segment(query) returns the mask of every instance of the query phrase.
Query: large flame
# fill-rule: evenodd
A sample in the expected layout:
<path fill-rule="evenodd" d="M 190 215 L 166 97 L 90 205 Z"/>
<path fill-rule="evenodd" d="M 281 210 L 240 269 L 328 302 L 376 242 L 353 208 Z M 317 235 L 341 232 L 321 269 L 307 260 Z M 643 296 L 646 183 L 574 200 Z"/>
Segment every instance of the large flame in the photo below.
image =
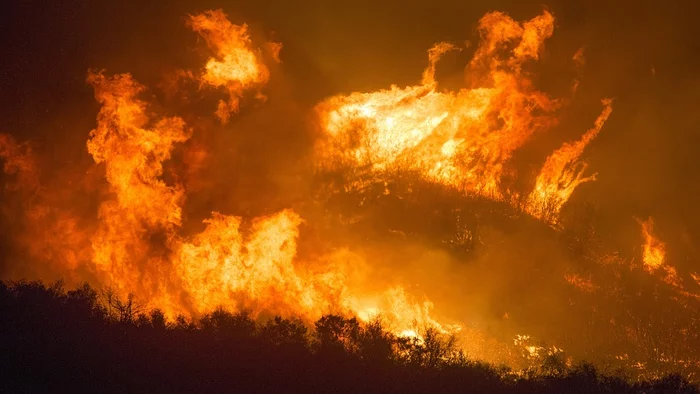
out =
<path fill-rule="evenodd" d="M 522 24 L 499 12 L 484 15 L 479 24 L 481 42 L 467 69 L 467 78 L 473 86 L 455 92 L 439 91 L 435 77 L 436 63 L 444 53 L 458 48 L 449 43 L 439 43 L 429 50 L 429 65 L 423 74 L 421 85 L 402 88 L 396 86 L 375 92 L 336 96 L 326 100 L 317 107 L 324 136 L 317 148 L 321 169 L 354 167 L 377 177 L 391 168 L 416 172 L 426 179 L 472 194 L 482 194 L 495 199 L 503 199 L 505 194 L 502 178 L 509 160 L 536 132 L 547 129 L 556 123 L 555 110 L 559 108 L 560 102 L 537 90 L 522 67 L 524 63 L 538 59 L 545 40 L 552 35 L 554 20 L 552 13 L 546 12 Z M 543 216 L 538 207 L 556 193 L 556 214 L 578 184 L 594 178 L 581 176 L 584 165 L 577 167 L 574 163 L 584 148 L 597 134 L 610 113 L 612 105 L 608 99 L 603 113 L 596 122 L 596 126 L 575 144 L 567 144 L 550 156 L 537 179 L 537 185 L 531 195 L 528 212 L 538 217 Z"/>
<path fill-rule="evenodd" d="M 140 96 L 146 89 L 129 74 L 107 76 L 102 72 L 90 72 L 87 79 L 94 89 L 96 100 L 102 105 L 86 146 L 97 164 L 103 164 L 111 196 L 100 205 L 98 227 L 92 238 L 92 271 L 118 296 L 123 297 L 132 292 L 149 307 L 161 307 L 169 317 L 184 311 L 198 316 L 219 306 L 247 309 L 257 314 L 263 312 L 316 319 L 327 313 L 352 314 L 368 320 L 378 313 L 399 333 L 431 327 L 444 331 L 456 329 L 439 323 L 429 315 L 432 305 L 428 302 L 413 302 L 401 287 L 392 287 L 378 294 L 351 287 L 341 259 L 331 256 L 310 264 L 298 264 L 297 241 L 302 218 L 290 209 L 245 223 L 242 218 L 214 212 L 202 232 L 191 237 L 181 236 L 182 208 L 185 198 L 184 188 L 178 184 L 168 184 L 162 179 L 164 162 L 170 159 L 174 146 L 190 139 L 191 131 L 180 117 L 159 117 Z M 209 59 L 202 81 L 229 89 L 230 99 L 216 114 L 224 121 L 238 105 L 238 98 L 245 88 L 256 88 L 267 80 L 268 71 L 251 50 L 245 26 L 232 25 L 219 10 L 190 17 L 190 26 L 205 37 L 220 59 Z M 29 165 L 22 155 L 12 154 L 18 147 L 3 141 L 0 152 L 5 158 L 6 173 L 21 171 Z M 310 270 L 304 266 L 323 267 Z"/>
<path fill-rule="evenodd" d="M 169 237 L 181 221 L 180 203 L 184 196 L 181 187 L 167 185 L 159 178 L 162 174 L 164 161 L 169 158 L 174 144 L 187 140 L 188 136 L 183 120 L 177 117 L 161 119 L 153 122 L 148 118 L 146 104 L 136 97 L 145 88 L 127 74 L 106 77 L 103 73 L 90 72 L 88 82 L 95 88 L 95 97 L 102 107 L 98 115 L 97 127 L 90 133 L 87 148 L 97 163 L 104 163 L 106 176 L 115 198 L 103 202 L 99 211 L 100 225 L 92 241 L 94 253 L 93 260 L 96 270 L 106 276 L 108 284 L 121 293 L 132 291 L 149 298 L 156 298 L 161 292 L 161 277 L 166 276 L 162 270 L 163 262 L 149 240 L 149 235 L 159 231 Z"/>

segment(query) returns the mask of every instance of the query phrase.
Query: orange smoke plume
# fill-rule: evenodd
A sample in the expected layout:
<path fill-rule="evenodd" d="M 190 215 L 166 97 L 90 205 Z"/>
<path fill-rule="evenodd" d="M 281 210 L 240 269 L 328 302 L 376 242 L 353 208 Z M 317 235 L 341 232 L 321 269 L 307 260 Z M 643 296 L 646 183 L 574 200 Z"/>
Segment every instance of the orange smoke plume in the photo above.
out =
<path fill-rule="evenodd" d="M 37 189 L 39 185 L 38 172 L 35 162 L 32 155 L 31 147 L 27 144 L 18 144 L 13 137 L 7 134 L 0 134 L 0 157 L 3 161 L 3 171 L 6 175 L 10 175 L 15 178 L 15 182 L 10 183 L 6 183 L 6 187 L 14 189 L 22 188 L 28 191 Z"/>
<path fill-rule="evenodd" d="M 87 148 L 97 164 L 103 163 L 107 180 L 114 198 L 103 202 L 99 210 L 99 226 L 92 239 L 93 260 L 97 274 L 104 278 L 104 283 L 112 287 L 120 294 L 132 291 L 142 297 L 155 298 L 160 291 L 160 278 L 167 273 L 162 272 L 163 264 L 155 247 L 149 241 L 150 236 L 159 232 L 165 236 L 167 241 L 181 221 L 181 202 L 185 195 L 180 187 L 167 185 L 159 178 L 163 171 L 163 162 L 169 158 L 175 143 L 187 141 L 189 134 L 182 119 L 175 117 L 152 121 L 147 114 L 147 104 L 136 97 L 146 89 L 127 74 L 106 77 L 102 72 L 90 72 L 86 81 L 94 87 L 96 100 L 102 105 L 97 118 L 97 127 L 90 132 Z"/>

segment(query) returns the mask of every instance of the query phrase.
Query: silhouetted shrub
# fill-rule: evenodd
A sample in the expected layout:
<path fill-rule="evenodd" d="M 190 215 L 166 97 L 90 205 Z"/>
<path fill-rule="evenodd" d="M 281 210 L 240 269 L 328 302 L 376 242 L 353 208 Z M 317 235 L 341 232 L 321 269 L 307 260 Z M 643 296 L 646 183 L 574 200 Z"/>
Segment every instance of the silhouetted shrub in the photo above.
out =
<path fill-rule="evenodd" d="M 0 392 L 248 392 L 421 393 L 431 392 L 448 393 L 699 393 L 698 387 L 677 374 L 654 380 L 633 383 L 623 377 L 603 375 L 590 363 L 567 368 L 561 359 L 548 359 L 528 377 L 469 359 L 459 350 L 454 338 L 429 329 L 416 338 L 398 337 L 389 333 L 378 319 L 363 324 L 356 319 L 335 315 L 324 316 L 315 322 L 313 332 L 302 320 L 277 317 L 265 322 L 257 322 L 246 312 L 233 313 L 219 308 L 196 320 L 181 316 L 170 322 L 161 310 L 144 311 L 130 296 L 123 300 L 108 292 L 100 294 L 86 284 L 66 293 L 61 282 L 48 286 L 38 282 L 0 282 Z"/>

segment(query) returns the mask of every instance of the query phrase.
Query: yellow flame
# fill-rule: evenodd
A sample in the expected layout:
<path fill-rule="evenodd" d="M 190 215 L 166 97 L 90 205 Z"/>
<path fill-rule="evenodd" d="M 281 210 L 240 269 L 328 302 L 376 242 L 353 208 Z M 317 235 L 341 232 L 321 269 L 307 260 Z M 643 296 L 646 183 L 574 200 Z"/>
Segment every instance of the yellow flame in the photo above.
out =
<path fill-rule="evenodd" d="M 86 148 L 105 173 L 110 193 L 100 206 L 97 228 L 91 238 L 89 277 L 109 286 L 121 297 L 131 292 L 148 307 L 161 307 L 170 318 L 181 311 L 198 316 L 220 306 L 315 319 L 326 313 L 353 314 L 365 322 L 378 317 L 386 320 L 395 334 L 420 339 L 419 331 L 429 326 L 443 333 L 456 333 L 462 327 L 439 321 L 433 314 L 433 304 L 426 300 L 419 301 L 400 286 L 391 285 L 381 291 L 368 291 L 349 280 L 348 268 L 334 256 L 325 256 L 308 264 L 297 256 L 297 240 L 304 220 L 292 209 L 249 220 L 213 211 L 201 233 L 186 237 L 180 233 L 185 192 L 182 185 L 163 181 L 163 163 L 170 159 L 175 146 L 189 140 L 191 132 L 182 118 L 158 116 L 140 96 L 146 89 L 129 74 L 107 76 L 102 72 L 90 72 L 87 78 L 101 107 Z M 323 133 L 316 150 L 321 168 L 349 166 L 377 175 L 396 167 L 415 171 L 427 180 L 470 193 L 485 193 L 498 200 L 506 197 L 501 182 L 509 160 L 534 134 L 557 123 L 554 114 L 561 102 L 537 90 L 522 65 L 538 59 L 545 40 L 553 33 L 554 17 L 547 11 L 521 24 L 502 13 L 489 13 L 478 23 L 481 42 L 467 68 L 468 87 L 455 91 L 440 91 L 435 76 L 439 57 L 460 48 L 448 43 L 438 43 L 428 51 L 428 64 L 418 85 L 366 93 L 359 92 L 329 98 L 316 107 Z M 271 77 L 258 49 L 254 48 L 246 25 L 233 25 L 220 9 L 188 17 L 188 25 L 204 39 L 213 54 L 197 77 L 201 85 L 226 90 L 228 98 L 219 102 L 216 115 L 224 123 L 235 113 L 245 92 L 260 89 Z M 541 198 L 539 189 L 558 195 L 556 213 L 578 185 L 590 179 L 573 170 L 584 147 L 595 137 L 610 113 L 610 101 L 596 123 L 578 142 L 564 146 L 547 159 L 530 200 Z M 11 142 L 0 135 L 0 155 L 4 158 L 5 172 L 30 173 L 30 165 Z M 66 268 L 75 269 L 83 258 L 77 240 L 53 247 L 71 250 L 75 255 L 66 260 Z M 54 233 L 74 233 L 79 226 L 73 219 L 59 216 Z M 480 332 L 466 329 L 474 348 L 484 349 L 490 346 Z M 39 221 L 52 214 L 40 207 L 27 211 Z M 280 44 L 270 43 L 266 47 L 272 58 L 279 62 Z M 178 78 L 192 78 L 195 74 L 183 71 Z M 192 152 L 194 162 L 203 160 L 201 153 Z"/>
<path fill-rule="evenodd" d="M 357 299 L 366 295 L 356 289 L 349 289 L 345 281 L 346 274 L 338 264 L 328 264 L 328 271 L 312 272 L 299 268 L 296 263 L 296 244 L 300 226 L 303 221 L 299 215 L 289 210 L 253 220 L 245 231 L 242 218 L 214 212 L 202 232 L 186 240 L 179 233 L 183 195 L 181 185 L 168 185 L 160 179 L 163 162 L 169 158 L 174 144 L 186 141 L 190 135 L 181 118 L 148 119 L 147 104 L 136 97 L 145 89 L 128 74 L 107 77 L 100 73 L 91 73 L 87 79 L 94 87 L 97 100 L 102 104 L 96 129 L 91 132 L 88 149 L 97 163 L 104 163 L 106 176 L 115 198 L 104 202 L 100 208 L 100 225 L 93 239 L 93 260 L 96 271 L 120 296 L 132 291 L 151 306 L 163 308 L 169 316 L 186 309 L 195 314 L 201 314 L 220 306 L 249 309 L 255 313 L 267 311 L 283 315 L 296 315 L 315 320 L 325 313 L 354 314 L 369 321 L 370 317 Z M 398 332 L 416 327 L 439 327 L 443 332 L 448 330 L 430 316 L 432 304 L 411 302 L 402 288 L 392 288 L 375 297 L 378 301 L 376 313 L 389 320 Z"/>
<path fill-rule="evenodd" d="M 590 278 L 584 278 L 579 275 L 575 274 L 566 274 L 564 277 L 568 283 L 582 291 L 591 293 L 595 292 L 598 288 L 592 281 Z"/>
<path fill-rule="evenodd" d="M 220 100 L 216 114 L 223 123 L 228 122 L 231 114 L 238 111 L 240 98 L 244 91 L 253 87 L 259 87 L 267 83 L 269 76 L 269 70 L 262 61 L 259 53 L 253 49 L 247 25 L 240 25 L 232 24 L 222 10 L 214 10 L 191 16 L 188 21 L 191 29 L 202 36 L 216 56 L 209 59 L 201 77 L 201 83 L 218 88 L 225 88 L 229 95 L 228 101 Z M 278 61 L 281 44 L 272 42 L 270 49 L 273 58 Z"/>
<path fill-rule="evenodd" d="M 402 88 L 396 86 L 370 93 L 355 93 L 331 97 L 316 107 L 324 137 L 317 147 L 320 169 L 356 168 L 368 173 L 373 178 L 381 177 L 383 172 L 392 169 L 415 171 L 424 178 L 469 193 L 482 194 L 497 200 L 504 199 L 502 180 L 506 166 L 516 150 L 522 147 L 533 134 L 557 123 L 553 113 L 561 104 L 534 88 L 532 82 L 522 70 L 524 62 L 537 59 L 545 41 L 552 34 L 554 17 L 546 11 L 541 15 L 521 24 L 498 12 L 488 14 L 481 19 L 479 26 L 481 42 L 467 69 L 467 76 L 473 87 L 454 92 L 438 91 L 435 77 L 436 63 L 443 54 L 458 48 L 448 43 L 438 43 L 428 51 L 429 63 L 423 74 L 421 84 Z M 596 177 L 582 175 L 587 164 L 577 161 L 586 145 L 596 136 L 611 113 L 611 100 L 603 100 L 605 108 L 591 129 L 576 143 L 568 143 L 548 157 L 527 200 L 526 211 L 534 216 L 555 224 L 562 206 L 578 185 Z M 582 51 L 573 57 L 577 63 L 582 62 Z"/>
<path fill-rule="evenodd" d="M 570 197 L 576 188 L 581 184 L 595 179 L 596 175 L 585 176 L 584 173 L 587 167 L 587 163 L 578 159 L 587 145 L 598 135 L 604 124 L 612 112 L 612 100 L 606 99 L 602 101 L 604 107 L 603 111 L 596 120 L 594 127 L 590 129 L 577 141 L 573 143 L 566 143 L 547 158 L 536 180 L 535 186 L 528 199 L 527 210 L 534 216 L 555 224 L 558 219 L 559 213 L 563 205 Z"/>
<path fill-rule="evenodd" d="M 0 156 L 3 160 L 3 173 L 15 176 L 15 182 L 6 184 L 5 188 L 16 189 L 23 188 L 27 190 L 36 190 L 39 185 L 38 172 L 34 161 L 32 157 L 31 147 L 27 144 L 18 144 L 12 136 L 5 134 L 0 134 Z"/>
<path fill-rule="evenodd" d="M 480 86 L 455 92 L 439 92 L 434 76 L 436 64 L 441 55 L 457 47 L 447 43 L 436 44 L 429 52 L 429 65 L 422 75 L 422 84 L 403 88 L 395 86 L 375 92 L 332 97 L 316 107 L 325 136 L 317 148 L 321 168 L 336 168 L 341 166 L 364 167 L 376 175 L 387 169 L 396 167 L 417 171 L 426 179 L 471 192 L 486 192 L 496 197 L 500 196 L 499 183 L 504 164 L 531 135 L 554 121 L 549 115 L 558 104 L 533 88 L 530 82 L 521 72 L 521 63 L 531 59 L 537 59 L 543 40 L 552 34 L 553 16 L 546 12 L 532 20 L 521 25 L 504 14 L 492 13 L 482 18 L 479 27 L 483 41 L 469 67 L 472 76 L 480 76 Z M 515 49 L 505 50 L 511 44 L 516 44 Z M 504 50 L 510 55 L 503 59 Z M 544 115 L 533 115 L 539 111 Z"/>
<path fill-rule="evenodd" d="M 640 223 L 642 231 L 642 235 L 644 240 L 643 249 L 643 255 L 642 255 L 645 268 L 651 272 L 664 265 L 666 251 L 665 250 L 665 246 L 656 236 L 654 232 L 654 224 L 653 220 L 650 216 L 646 221 L 641 221 Z"/>

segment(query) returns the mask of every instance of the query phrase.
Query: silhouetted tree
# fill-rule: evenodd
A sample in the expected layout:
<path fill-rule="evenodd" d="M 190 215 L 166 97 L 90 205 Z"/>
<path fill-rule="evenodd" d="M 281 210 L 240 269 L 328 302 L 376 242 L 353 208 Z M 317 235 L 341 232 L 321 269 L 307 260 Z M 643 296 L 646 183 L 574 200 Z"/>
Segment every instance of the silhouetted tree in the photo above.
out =
<path fill-rule="evenodd" d="M 374 363 L 382 363 L 392 361 L 395 357 L 394 345 L 396 337 L 385 330 L 379 317 L 367 323 L 359 330 L 358 337 L 358 351 L 361 358 L 366 361 Z"/>
<path fill-rule="evenodd" d="M 436 392 L 445 393 L 666 393 L 699 394 L 698 387 L 677 374 L 635 383 L 623 377 L 603 374 L 589 363 L 567 368 L 561 359 L 546 359 L 529 377 L 468 359 L 457 348 L 454 338 L 429 328 L 416 337 L 397 337 L 386 331 L 379 319 L 366 323 L 339 315 L 326 315 L 315 322 L 313 333 L 302 320 L 277 317 L 257 324 L 247 312 L 231 312 L 218 308 L 197 320 L 180 316 L 170 323 L 161 310 L 140 311 L 133 300 L 118 301 L 114 295 L 101 297 L 87 283 L 66 293 L 61 282 L 46 286 L 39 282 L 0 282 L 0 392 L 255 392 L 414 393 Z"/>
<path fill-rule="evenodd" d="M 352 354 L 357 353 L 359 345 L 360 325 L 356 318 L 347 318 L 337 315 L 325 315 L 315 323 L 316 335 L 316 346 L 321 351 L 325 351 L 346 352 Z"/>
<path fill-rule="evenodd" d="M 305 347 L 308 345 L 307 334 L 308 330 L 301 320 L 284 319 L 278 316 L 276 316 L 260 328 L 260 336 L 262 340 L 277 346 L 284 346 Z"/>
<path fill-rule="evenodd" d="M 244 339 L 251 338 L 254 334 L 256 330 L 255 322 L 251 319 L 250 315 L 247 311 L 243 311 L 233 314 L 220 307 L 213 312 L 204 316 L 200 321 L 201 328 L 206 332 L 211 332 L 218 336 L 228 339 Z"/>

